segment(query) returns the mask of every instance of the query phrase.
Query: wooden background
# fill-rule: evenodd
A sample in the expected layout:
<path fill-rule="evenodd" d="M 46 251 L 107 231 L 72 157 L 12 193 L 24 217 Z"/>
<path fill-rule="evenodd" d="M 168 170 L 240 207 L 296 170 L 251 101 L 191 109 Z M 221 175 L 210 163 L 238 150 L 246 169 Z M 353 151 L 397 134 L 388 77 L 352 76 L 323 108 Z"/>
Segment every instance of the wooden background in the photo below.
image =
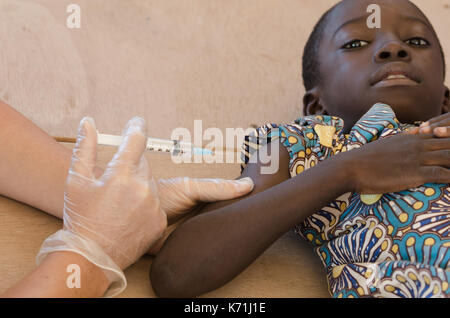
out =
<path fill-rule="evenodd" d="M 303 89 L 301 77 L 301 57 L 306 39 L 318 18 L 336 0 L 58 0 L 0 0 L 0 98 L 21 112 L 51 135 L 74 136 L 82 116 L 93 116 L 100 131 L 118 135 L 129 118 L 138 115 L 147 119 L 149 136 L 168 139 L 174 128 L 185 127 L 192 131 L 194 119 L 203 119 L 203 127 L 234 128 L 269 122 L 289 122 L 301 115 Z M 306 244 L 289 233 L 277 242 L 249 268 L 226 286 L 205 296 L 224 297 L 328 297 L 327 287 L 321 263 Z M 34 267 L 34 258 L 42 241 L 61 226 L 60 221 L 37 210 L 0 196 L 0 293 L 13 284 Z M 239 175 L 238 165 L 191 165 L 174 166 L 162 155 L 150 155 L 157 177 L 184 175 L 196 177 L 222 177 L 233 178 Z M 446 52 L 450 52 L 450 0 L 416 0 L 435 26 Z M 125 272 L 130 284 L 121 297 L 154 297 L 147 277 L 152 258 L 147 256 Z M 67 6 L 75 2 L 81 6 L 81 29 L 66 28 Z M 104 164 L 112 153 L 110 148 L 100 148 Z"/>

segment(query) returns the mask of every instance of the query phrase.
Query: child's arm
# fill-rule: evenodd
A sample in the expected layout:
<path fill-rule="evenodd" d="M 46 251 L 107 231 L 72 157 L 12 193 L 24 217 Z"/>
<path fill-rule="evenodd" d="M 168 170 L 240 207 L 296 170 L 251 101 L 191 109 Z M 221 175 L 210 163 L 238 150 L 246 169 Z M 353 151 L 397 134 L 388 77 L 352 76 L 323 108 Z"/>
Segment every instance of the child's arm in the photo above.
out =
<path fill-rule="evenodd" d="M 61 145 L 46 133 L 18 112 L 4 103 L 0 101 L 0 144 L 1 148 L 0 163 L 0 194 L 25 203 L 45 211 L 60 218 L 62 217 L 64 193 L 64 186 L 71 159 L 71 150 Z"/>
<path fill-rule="evenodd" d="M 248 164 L 242 175 L 252 177 L 255 184 L 254 191 L 242 199 L 208 205 L 202 212 L 211 211 L 194 217 L 178 227 L 169 238 L 152 264 L 151 275 L 152 286 L 158 296 L 167 297 L 190 297 L 197 296 L 222 286 L 241 272 L 249 265 L 277 239 L 294 226 L 344 193 L 353 192 L 371 194 L 395 192 L 419 186 L 428 182 L 435 183 L 450 183 L 449 159 L 450 139 L 436 139 L 431 135 L 416 135 L 400 134 L 368 144 L 361 148 L 338 154 L 288 180 L 288 155 L 285 149 L 280 146 L 280 169 L 275 175 L 260 175 L 260 163 Z"/>
<path fill-rule="evenodd" d="M 151 273 L 152 286 L 159 297 L 190 297 L 199 295 L 217 288 L 229 281 L 242 271 L 250 264 L 276 240 L 290 229 L 337 197 L 350 190 L 346 163 L 337 156 L 320 164 L 320 169 L 311 169 L 294 178 L 289 179 L 289 155 L 283 146 L 279 145 L 280 154 L 280 168 L 276 174 L 260 174 L 261 163 L 247 164 L 242 177 L 249 176 L 254 180 L 255 187 L 251 194 L 239 199 L 208 205 L 202 212 L 211 211 L 211 212 L 197 216 L 179 226 L 169 238 L 152 264 Z"/>

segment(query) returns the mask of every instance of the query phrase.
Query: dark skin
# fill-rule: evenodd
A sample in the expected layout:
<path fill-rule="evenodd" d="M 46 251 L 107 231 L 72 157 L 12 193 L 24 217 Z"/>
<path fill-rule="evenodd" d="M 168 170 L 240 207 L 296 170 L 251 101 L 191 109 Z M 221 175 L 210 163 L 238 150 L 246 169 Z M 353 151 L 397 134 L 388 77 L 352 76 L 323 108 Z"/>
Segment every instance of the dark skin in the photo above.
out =
<path fill-rule="evenodd" d="M 450 183 L 450 137 L 435 138 L 432 133 L 420 134 L 415 133 L 404 133 L 370 143 L 361 148 L 338 154 L 292 178 L 289 172 L 289 156 L 285 148 L 279 144 L 279 171 L 274 174 L 261 174 L 262 162 L 248 163 L 241 177 L 251 176 L 255 185 L 252 193 L 239 199 L 209 204 L 198 211 L 197 215 L 182 224 L 171 234 L 152 264 L 151 273 L 152 287 L 159 297 L 195 297 L 224 285 L 244 270 L 276 240 L 297 224 L 342 194 L 354 191 L 360 193 L 380 193 L 395 192 L 419 186 L 427 182 Z M 367 51 L 343 52 L 338 49 L 330 50 L 332 32 L 326 32 L 320 54 L 325 58 L 321 70 L 323 77 L 322 85 L 306 93 L 304 100 L 307 114 L 313 114 L 329 112 L 344 119 L 347 127 L 351 126 L 376 102 L 383 101 L 393 105 L 395 112 L 399 112 L 403 121 L 427 120 L 443 112 L 449 106 L 443 83 L 442 61 L 436 45 L 425 49 L 408 48 L 394 36 L 393 30 L 397 28 L 394 15 L 406 12 L 417 17 L 422 17 L 420 12 L 412 10 L 408 2 L 399 1 L 398 7 L 393 7 L 390 1 L 378 1 L 388 19 L 378 31 L 377 44 Z M 404 63 L 415 69 L 421 81 L 415 88 L 427 97 L 426 108 L 416 100 L 421 96 L 408 86 L 377 89 L 368 86 L 368 76 L 394 59 L 400 47 L 411 52 L 409 60 L 394 63 Z M 328 26 L 330 30 L 357 16 L 368 15 L 362 1 L 345 1 L 342 10 L 336 10 Z M 374 56 L 381 48 L 392 49 L 392 59 L 377 61 Z M 359 72 L 357 78 L 352 76 L 357 65 Z M 349 88 L 345 94 L 340 94 L 345 87 Z M 327 54 L 332 55 L 331 61 L 326 60 Z M 425 70 L 437 70 L 428 75 Z M 382 39 L 389 40 L 389 45 L 385 45 Z M 341 63 L 332 63 L 333 58 Z M 332 174 L 334 182 L 329 182 Z"/>
<path fill-rule="evenodd" d="M 327 24 L 321 46 L 320 54 L 321 84 L 306 93 L 304 99 L 304 115 L 322 114 L 338 116 L 344 120 L 344 132 L 348 133 L 357 121 L 378 101 L 391 105 L 399 121 L 403 123 L 413 123 L 417 121 L 425 121 L 449 111 L 449 90 L 444 84 L 443 61 L 438 45 L 438 41 L 432 27 L 424 15 L 408 1 L 377 1 L 381 8 L 381 29 L 369 29 L 366 25 L 368 14 L 365 9 L 374 1 L 366 0 L 352 0 L 342 2 L 333 12 Z M 420 83 L 415 86 L 403 86 L 377 87 L 372 83 L 378 72 L 390 67 L 404 71 Z M 355 47 L 350 49 L 343 46 L 353 43 Z M 343 26 L 342 25 L 357 18 L 361 19 Z"/>

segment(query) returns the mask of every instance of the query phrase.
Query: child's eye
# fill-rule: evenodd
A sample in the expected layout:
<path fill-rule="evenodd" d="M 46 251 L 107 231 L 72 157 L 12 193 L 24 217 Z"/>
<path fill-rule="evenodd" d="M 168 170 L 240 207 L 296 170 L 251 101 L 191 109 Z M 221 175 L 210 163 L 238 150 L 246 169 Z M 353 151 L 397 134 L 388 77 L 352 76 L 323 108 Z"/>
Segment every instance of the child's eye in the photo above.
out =
<path fill-rule="evenodd" d="M 410 39 L 409 39 L 404 42 L 410 45 L 417 46 L 427 46 L 431 44 L 426 40 L 422 38 L 418 37 Z"/>
<path fill-rule="evenodd" d="M 346 49 L 350 49 L 359 48 L 363 47 L 369 44 L 369 42 L 362 40 L 353 40 L 353 41 L 346 43 L 342 48 Z"/>

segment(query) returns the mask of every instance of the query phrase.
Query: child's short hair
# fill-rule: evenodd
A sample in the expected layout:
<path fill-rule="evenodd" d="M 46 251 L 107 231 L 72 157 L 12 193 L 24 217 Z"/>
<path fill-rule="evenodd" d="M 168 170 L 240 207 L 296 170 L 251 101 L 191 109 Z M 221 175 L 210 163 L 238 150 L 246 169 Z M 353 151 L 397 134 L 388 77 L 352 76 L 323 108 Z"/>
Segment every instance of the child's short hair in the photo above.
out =
<path fill-rule="evenodd" d="M 304 49 L 302 65 L 302 72 L 303 80 L 306 91 L 311 89 L 320 83 L 320 62 L 318 58 L 319 54 L 320 46 L 328 20 L 331 14 L 342 2 L 342 0 L 323 14 L 315 26 L 309 37 Z M 422 11 L 414 3 L 409 2 L 422 13 L 430 25 L 435 36 L 438 42 L 443 61 L 444 71 L 444 80 L 446 76 L 446 68 L 445 55 L 441 43 L 431 23 Z"/>

